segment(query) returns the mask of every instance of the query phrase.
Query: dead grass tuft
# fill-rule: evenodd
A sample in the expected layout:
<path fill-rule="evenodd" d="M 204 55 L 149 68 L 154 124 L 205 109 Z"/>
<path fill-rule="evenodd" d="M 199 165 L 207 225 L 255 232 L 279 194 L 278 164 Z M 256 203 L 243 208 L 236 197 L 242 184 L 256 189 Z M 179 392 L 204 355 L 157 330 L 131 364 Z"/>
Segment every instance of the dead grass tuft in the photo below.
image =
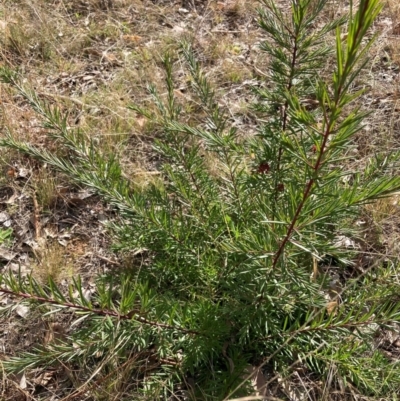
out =
<path fill-rule="evenodd" d="M 54 202 L 57 196 L 57 182 L 55 177 L 53 173 L 49 172 L 46 168 L 42 168 L 35 175 L 33 180 L 33 184 L 35 192 L 36 197 L 39 205 L 42 211 L 48 210 L 52 206 L 54 206 Z"/>
<path fill-rule="evenodd" d="M 53 243 L 51 244 L 45 244 L 35 250 L 35 254 L 37 261 L 34 265 L 32 271 L 33 277 L 42 283 L 47 283 L 50 277 L 55 283 L 59 284 L 62 280 L 69 279 L 74 275 L 74 270 L 73 262 L 63 247 L 57 243 Z"/>

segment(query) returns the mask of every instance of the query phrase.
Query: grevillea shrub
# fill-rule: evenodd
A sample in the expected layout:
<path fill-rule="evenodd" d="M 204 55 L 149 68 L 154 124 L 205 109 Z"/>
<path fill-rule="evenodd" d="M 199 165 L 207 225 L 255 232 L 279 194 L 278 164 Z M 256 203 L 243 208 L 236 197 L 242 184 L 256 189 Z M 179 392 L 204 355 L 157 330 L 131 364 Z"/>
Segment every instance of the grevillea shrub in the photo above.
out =
<path fill-rule="evenodd" d="M 374 346 L 374 337 L 382 327 L 389 328 L 399 321 L 398 287 L 390 276 L 396 273 L 377 264 L 363 275 L 333 291 L 331 268 L 321 269 L 324 258 L 335 258 L 339 272 L 351 263 L 352 251 L 340 245 L 337 238 L 354 234 L 354 224 L 364 205 L 399 190 L 400 180 L 391 169 L 399 155 L 376 155 L 358 172 L 345 165 L 356 134 L 360 135 L 365 114 L 356 104 L 361 94 L 355 82 L 368 61 L 367 54 L 372 41 L 367 34 L 381 8 L 378 0 L 360 0 L 357 11 L 322 26 L 317 23 L 328 0 L 292 0 L 290 13 L 283 12 L 272 0 L 264 0 L 259 11 L 259 23 L 266 37 L 258 51 L 268 53 L 269 63 L 263 67 L 267 78 L 254 89 L 258 99 L 253 111 L 259 116 L 256 135 L 249 136 L 235 129 L 207 79 L 191 45 L 184 42 L 177 57 L 185 61 L 192 91 L 202 108 L 189 125 L 182 115 L 183 107 L 174 95 L 174 56 L 166 55 L 163 60 L 167 95 L 161 96 L 151 84 L 148 89 L 154 104 L 151 110 L 135 105 L 133 111 L 151 120 L 158 133 L 153 146 L 161 162 L 159 181 L 140 188 L 123 177 L 117 157 L 101 153 L 89 137 L 68 125 L 68 119 L 57 109 L 44 104 L 33 91 L 22 85 L 18 74 L 3 67 L 1 79 L 16 89 L 42 118 L 49 135 L 68 156 L 63 157 L 8 136 L 0 144 L 45 162 L 79 184 L 93 189 L 120 214 L 110 228 L 117 249 L 143 255 L 137 260 L 133 257 L 129 268 L 96 277 L 96 292 L 91 300 L 85 298 L 78 277 L 66 293 L 50 280 L 45 287 L 30 277 L 23 279 L 6 272 L 1 275 L 1 291 L 13 294 L 49 314 L 68 308 L 78 319 L 64 340 L 2 361 L 5 370 L 17 372 L 61 363 L 86 370 L 88 377 L 108 376 L 122 369 L 135 379 L 130 397 L 171 399 L 172 395 L 202 400 L 221 400 L 253 394 L 249 372 L 263 371 L 270 382 L 263 383 L 267 392 L 285 383 L 293 389 L 312 378 L 315 399 L 333 399 L 336 391 L 386 398 L 398 392 L 400 381 L 399 366 Z M 336 34 L 336 47 L 325 43 L 329 32 Z M 327 74 L 327 59 L 332 63 Z"/>

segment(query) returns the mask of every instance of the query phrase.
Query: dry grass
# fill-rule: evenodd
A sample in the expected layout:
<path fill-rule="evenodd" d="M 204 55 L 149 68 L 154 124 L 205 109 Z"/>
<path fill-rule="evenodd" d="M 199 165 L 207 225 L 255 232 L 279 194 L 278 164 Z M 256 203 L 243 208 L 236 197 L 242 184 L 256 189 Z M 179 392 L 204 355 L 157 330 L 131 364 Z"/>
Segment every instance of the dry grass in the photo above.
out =
<path fill-rule="evenodd" d="M 50 277 L 56 284 L 60 284 L 64 280 L 70 281 L 73 276 L 74 278 L 74 265 L 71 257 L 61 245 L 57 243 L 51 244 L 42 244 L 40 248 L 35 250 L 35 253 L 37 261 L 32 268 L 32 275 L 38 282 L 47 283 Z"/>
<path fill-rule="evenodd" d="M 57 189 L 57 185 L 55 175 L 50 172 L 45 168 L 41 168 L 34 176 L 33 181 L 33 185 L 35 193 L 36 198 L 41 211 L 46 211 L 54 205 L 56 198 Z"/>
<path fill-rule="evenodd" d="M 104 152 L 113 152 L 119 155 L 126 175 L 139 187 L 158 181 L 157 164 L 150 146 L 156 133 L 152 125 L 126 108 L 131 103 L 148 105 L 146 86 L 150 80 L 164 93 L 162 69 L 160 59 L 165 52 L 175 50 L 181 37 L 191 39 L 208 77 L 219 89 L 218 94 L 222 104 L 235 119 L 235 124 L 243 135 L 254 132 L 253 117 L 249 108 L 252 97 L 245 81 L 261 77 L 266 68 L 265 56 L 257 51 L 257 44 L 263 38 L 255 21 L 257 0 L 196 1 L 104 0 L 3 0 L 0 4 L 0 64 L 20 69 L 26 79 L 44 99 L 70 112 L 69 123 L 80 128 L 95 140 Z M 354 166 L 366 163 L 376 149 L 398 149 L 400 140 L 400 90 L 399 85 L 400 53 L 400 3 L 396 0 L 386 0 L 384 10 L 375 27 L 380 36 L 372 50 L 372 67 L 361 79 L 360 85 L 371 89 L 365 94 L 363 108 L 373 110 L 373 116 L 357 140 Z M 87 277 L 95 274 L 97 267 L 94 262 L 89 269 L 87 255 L 94 255 L 102 246 L 99 241 L 93 241 L 89 232 L 82 227 L 81 233 L 86 242 L 79 249 L 72 244 L 68 249 L 46 238 L 35 252 L 37 261 L 33 266 L 33 273 L 40 281 L 50 277 L 59 282 L 81 272 Z M 71 218 L 70 206 L 54 210 L 54 200 L 59 198 L 60 178 L 12 153 L 0 155 L 0 186 L 11 185 L 7 172 L 12 168 L 24 167 L 30 169 L 29 176 L 11 183 L 29 198 L 34 190 L 41 215 L 49 210 L 52 217 L 62 214 L 64 219 Z M 48 141 L 38 118 L 22 99 L 3 85 L 0 89 L 0 135 L 10 132 L 21 139 L 54 149 L 57 145 Z M 366 207 L 366 213 L 380 233 L 379 243 L 370 245 L 392 255 L 398 253 L 400 210 L 396 197 Z M 133 368 L 127 365 L 123 369 L 100 380 L 93 397 L 78 395 L 79 400 L 123 399 L 129 392 L 129 376 Z M 177 60 L 174 73 L 186 120 L 200 119 L 196 102 L 188 93 L 187 74 Z M 49 400 L 53 398 L 34 398 L 21 389 L 15 377 L 7 383 L 0 384 L 0 399 L 8 400 L 27 399 Z M 63 226 L 51 219 L 40 219 L 41 236 L 47 230 L 55 235 L 66 234 Z M 329 21 L 345 10 L 346 1 L 333 1 L 325 11 L 323 19 Z M 208 154 L 210 174 L 218 174 L 219 168 Z M 100 206 L 95 202 L 87 207 L 96 214 Z M 84 383 L 77 379 L 73 391 Z"/>

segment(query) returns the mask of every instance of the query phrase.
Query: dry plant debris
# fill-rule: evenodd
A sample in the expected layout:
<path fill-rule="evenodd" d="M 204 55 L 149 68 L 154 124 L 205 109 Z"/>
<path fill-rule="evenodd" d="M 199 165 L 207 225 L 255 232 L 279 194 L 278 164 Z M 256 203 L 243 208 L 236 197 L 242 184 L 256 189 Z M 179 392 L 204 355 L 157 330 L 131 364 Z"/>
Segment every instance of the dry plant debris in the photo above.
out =
<path fill-rule="evenodd" d="M 0 4 L 0 64 L 18 68 L 42 98 L 72 112 L 69 117 L 71 123 L 91 135 L 105 152 L 111 150 L 120 156 L 126 177 L 141 177 L 141 186 L 157 179 L 158 160 L 152 155 L 153 126 L 127 109 L 129 103 L 139 104 L 148 102 L 146 88 L 149 78 L 156 83 L 162 80 L 160 57 L 166 51 L 175 49 L 180 38 L 193 37 L 196 52 L 209 77 L 223 91 L 220 97 L 223 106 L 230 110 L 236 128 L 246 136 L 254 133 L 254 116 L 249 106 L 253 98 L 250 88 L 262 74 L 267 62 L 256 48 L 263 38 L 256 22 L 256 0 L 201 1 L 197 0 L 159 1 L 141 0 L 3 0 Z M 10 269 L 27 274 L 31 272 L 40 279 L 50 276 L 61 282 L 78 272 L 86 279 L 90 297 L 90 280 L 99 272 L 123 266 L 124 258 L 118 260 L 109 250 L 110 241 L 103 223 L 116 217 L 95 196 L 29 160 L 11 152 L 0 154 L 0 269 Z M 369 88 L 363 99 L 362 109 L 374 110 L 349 161 L 356 167 L 377 148 L 400 148 L 400 3 L 396 0 L 387 0 L 374 29 L 379 36 L 372 50 L 372 66 L 367 76 L 363 76 L 359 86 Z M 108 386 L 114 386 L 104 376 L 105 387 L 98 383 L 99 398 L 86 392 L 87 378 L 61 367 L 56 371 L 44 370 L 31 377 L 7 377 L 0 384 L 0 400 L 80 400 L 103 399 Z M 55 322 L 17 306 L 13 318 L 0 324 L 0 355 L 11 355 L 21 349 L 50 344 L 70 329 L 71 317 L 68 313 L 58 317 Z M 362 257 L 395 257 L 399 255 L 400 207 L 397 196 L 366 208 L 364 250 Z M 23 100 L 4 87 L 0 87 L 0 136 L 8 131 L 37 145 L 54 150 L 37 118 Z M 292 383 L 301 382 L 298 388 L 308 388 L 308 395 L 291 389 L 292 384 L 282 383 L 276 393 L 298 400 L 309 398 L 316 383 L 302 383 L 306 376 L 296 371 Z M 187 77 L 181 68 L 174 72 L 181 85 L 177 94 L 187 100 L 186 119 L 203 117 L 196 114 L 197 106 L 187 93 Z M 400 340 L 397 333 L 387 332 L 376 341 L 393 357 L 399 357 Z M 333 1 L 325 14 L 326 20 L 346 10 L 347 1 Z M 129 387 L 122 371 L 120 383 L 115 385 L 116 394 L 123 394 Z M 218 168 L 210 159 L 210 173 L 218 174 Z M 1 294 L 0 303 L 15 302 L 9 297 Z M 278 0 L 282 7 L 288 7 L 288 1 Z M 116 399 L 111 393 L 107 399 Z"/>

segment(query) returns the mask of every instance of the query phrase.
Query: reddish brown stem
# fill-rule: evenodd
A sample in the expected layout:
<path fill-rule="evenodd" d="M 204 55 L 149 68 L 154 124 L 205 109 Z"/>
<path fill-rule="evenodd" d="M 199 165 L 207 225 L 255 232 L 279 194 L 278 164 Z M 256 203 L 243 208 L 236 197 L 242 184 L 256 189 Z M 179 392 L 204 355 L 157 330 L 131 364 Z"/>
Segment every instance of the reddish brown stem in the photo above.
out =
<path fill-rule="evenodd" d="M 122 315 L 114 311 L 105 309 L 94 309 L 80 305 L 68 302 L 62 302 L 48 298 L 38 296 L 25 293 L 12 291 L 7 289 L 3 287 L 0 287 L 0 293 L 9 294 L 21 298 L 33 300 L 43 303 L 62 306 L 73 309 L 76 309 L 98 315 L 115 317 L 122 320 L 134 320 L 140 323 L 169 330 L 177 330 L 184 333 L 189 334 L 194 334 L 199 335 L 200 333 L 196 331 L 192 330 L 185 329 L 173 326 L 162 323 L 151 321 L 142 316 L 133 317 L 135 314 L 139 314 L 135 311 L 132 311 L 127 314 Z"/>
<path fill-rule="evenodd" d="M 303 197 L 297 208 L 294 216 L 289 227 L 285 237 L 281 243 L 277 252 L 273 260 L 273 268 L 275 268 L 282 254 L 287 243 L 290 239 L 302 209 L 303 209 L 305 203 L 311 192 L 313 186 L 315 182 L 315 178 L 311 178 L 307 183 L 303 193 Z M 323 140 L 318 157 L 314 167 L 314 176 L 316 177 L 322 164 L 327 145 L 328 138 L 331 134 L 332 130 L 333 121 L 328 119 L 325 108 L 324 110 L 324 116 L 326 127 L 325 132 L 323 135 Z M 348 70 L 351 65 L 351 59 L 350 55 L 354 52 L 354 49 L 350 49 L 343 71 L 339 85 L 336 93 L 336 97 L 332 108 L 332 115 L 334 115 L 334 111 L 336 111 L 340 102 L 341 97 L 345 80 L 348 74 Z M 361 10 L 361 18 L 365 13 L 368 5 L 367 1 L 363 10 Z M 361 24 L 355 36 L 355 38 L 358 38 L 361 28 Z"/>
<path fill-rule="evenodd" d="M 297 208 L 287 232 L 285 237 L 281 243 L 278 250 L 275 255 L 273 262 L 273 268 L 275 268 L 283 251 L 293 232 L 298 219 L 306 201 L 310 194 L 313 186 L 315 182 L 315 178 L 310 178 L 307 184 L 303 193 L 303 197 L 300 203 Z M 325 132 L 323 136 L 323 140 L 317 160 L 313 168 L 314 170 L 314 174 L 317 175 L 322 163 L 326 148 L 328 139 L 331 133 L 331 123 L 326 120 L 327 126 Z M 335 108 L 340 97 L 339 95 L 335 103 Z"/>

